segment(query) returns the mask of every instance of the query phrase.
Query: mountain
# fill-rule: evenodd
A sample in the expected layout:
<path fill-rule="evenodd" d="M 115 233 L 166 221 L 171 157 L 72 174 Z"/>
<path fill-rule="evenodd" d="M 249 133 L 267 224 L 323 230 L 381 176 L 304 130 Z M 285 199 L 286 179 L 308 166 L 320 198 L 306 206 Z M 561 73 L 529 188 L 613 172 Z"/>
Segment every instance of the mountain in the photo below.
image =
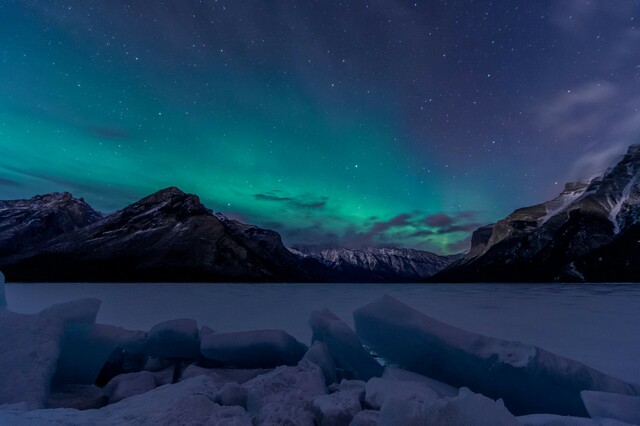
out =
<path fill-rule="evenodd" d="M 10 281 L 246 281 L 250 282 L 323 280 L 326 269 L 318 262 L 296 256 L 284 246 L 278 233 L 234 221 L 208 210 L 195 195 L 187 194 L 173 187 L 157 192 L 113 214 L 103 217 L 69 194 L 52 194 L 14 202 L 3 202 L 0 220 L 0 267 Z"/>
<path fill-rule="evenodd" d="M 298 247 L 291 250 L 295 253 L 316 259 L 328 267 L 335 276 L 335 280 L 350 282 L 416 282 L 431 276 L 459 258 L 461 256 L 440 256 L 430 252 L 412 249 L 394 248 L 368 248 L 358 249 Z"/>
<path fill-rule="evenodd" d="M 587 182 L 568 183 L 558 197 L 550 201 L 517 210 L 499 222 L 477 229 L 472 236 L 472 247 L 467 255 L 430 279 L 434 281 L 469 282 L 609 282 L 640 281 L 640 264 L 637 260 L 640 253 L 640 145 L 632 145 L 622 159 L 602 175 Z"/>
<path fill-rule="evenodd" d="M 82 199 L 76 199 L 68 192 L 35 196 L 28 200 L 22 200 L 0 201 L 0 258 L 9 257 L 23 251 L 39 247 L 47 241 L 62 234 L 84 227 L 101 219 L 102 215 L 93 209 Z"/>

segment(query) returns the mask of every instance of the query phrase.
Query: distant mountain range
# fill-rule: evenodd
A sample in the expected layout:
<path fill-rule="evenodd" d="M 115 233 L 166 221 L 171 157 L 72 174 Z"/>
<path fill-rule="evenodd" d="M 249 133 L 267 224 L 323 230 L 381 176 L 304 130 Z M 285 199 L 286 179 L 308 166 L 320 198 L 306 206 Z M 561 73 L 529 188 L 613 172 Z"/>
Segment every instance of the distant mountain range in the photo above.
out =
<path fill-rule="evenodd" d="M 82 282 L 287 282 L 401 282 L 422 280 L 441 269 L 456 258 L 414 250 L 393 249 L 339 250 L 328 252 L 325 259 L 320 252 L 308 250 L 304 253 L 286 248 L 276 232 L 241 223 L 207 209 L 196 196 L 172 187 L 157 192 L 113 214 L 104 215 L 92 209 L 84 200 L 74 198 L 70 193 L 55 193 L 35 197 L 29 200 L 0 201 L 0 267 L 9 281 Z"/>
<path fill-rule="evenodd" d="M 442 256 L 424 251 L 398 248 L 341 248 L 285 247 L 277 232 L 241 223 L 207 209 L 195 195 L 185 193 L 174 187 L 159 191 L 115 213 L 104 215 L 67 192 L 36 196 L 29 200 L 0 201 L 0 267 L 9 281 L 160 282 L 529 282 L 639 282 L 640 275 L 640 145 L 633 145 L 618 164 L 588 182 L 568 183 L 558 198 L 533 206 L 519 209 L 496 223 L 479 228 L 473 233 L 470 251 L 466 255 Z"/>
<path fill-rule="evenodd" d="M 640 276 L 640 145 L 632 145 L 622 159 L 602 175 L 585 182 L 568 183 L 559 197 L 544 203 L 516 210 L 504 219 L 475 231 L 472 237 L 472 247 L 467 255 L 429 279 L 433 281 L 461 282 L 639 282 Z"/>

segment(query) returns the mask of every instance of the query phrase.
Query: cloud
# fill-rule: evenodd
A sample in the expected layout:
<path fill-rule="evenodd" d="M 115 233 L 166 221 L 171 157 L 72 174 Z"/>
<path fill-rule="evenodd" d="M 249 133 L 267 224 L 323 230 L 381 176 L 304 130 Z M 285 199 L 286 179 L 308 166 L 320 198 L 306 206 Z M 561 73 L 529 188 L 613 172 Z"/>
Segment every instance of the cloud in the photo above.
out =
<path fill-rule="evenodd" d="M 583 180 L 604 172 L 606 168 L 619 159 L 629 145 L 640 142 L 640 90 L 631 88 L 623 84 L 600 80 L 589 82 L 552 98 L 536 107 L 539 128 L 549 131 L 552 137 L 548 143 L 561 144 L 568 148 L 572 147 L 575 159 L 567 168 L 566 180 Z"/>
<path fill-rule="evenodd" d="M 600 174 L 610 166 L 618 161 L 624 154 L 627 148 L 626 144 L 620 143 L 603 149 L 589 152 L 581 156 L 572 164 L 570 174 L 573 178 L 573 180 L 577 180 L 581 179 L 586 180 L 596 176 Z"/>
<path fill-rule="evenodd" d="M 278 190 L 274 190 L 264 193 L 258 193 L 253 195 L 256 200 L 270 202 L 282 203 L 294 208 L 301 209 L 323 209 L 328 204 L 328 197 L 324 196 L 320 198 L 308 195 L 291 196 L 287 195 L 281 195 L 284 193 Z"/>
<path fill-rule="evenodd" d="M 446 214 L 442 213 L 438 213 L 433 215 L 427 216 L 424 221 L 427 226 L 434 227 L 440 227 L 449 226 L 453 224 L 454 218 Z"/>
<path fill-rule="evenodd" d="M 594 81 L 577 88 L 558 95 L 540 107 L 538 111 L 540 124 L 544 127 L 555 129 L 557 134 L 568 135 L 588 130 L 600 124 L 600 109 L 617 94 L 618 90 L 614 84 L 604 81 Z"/>
<path fill-rule="evenodd" d="M 615 28 L 616 23 L 620 24 L 624 22 L 628 22 L 629 17 L 637 13 L 637 0 L 563 0 L 554 2 L 549 14 L 551 22 L 559 29 L 572 35 L 580 37 L 594 30 L 594 23 L 604 20 L 608 24 L 610 28 Z"/>
<path fill-rule="evenodd" d="M 0 186 L 5 186 L 5 187 L 9 186 L 16 187 L 21 186 L 19 182 L 6 178 L 0 178 Z"/>

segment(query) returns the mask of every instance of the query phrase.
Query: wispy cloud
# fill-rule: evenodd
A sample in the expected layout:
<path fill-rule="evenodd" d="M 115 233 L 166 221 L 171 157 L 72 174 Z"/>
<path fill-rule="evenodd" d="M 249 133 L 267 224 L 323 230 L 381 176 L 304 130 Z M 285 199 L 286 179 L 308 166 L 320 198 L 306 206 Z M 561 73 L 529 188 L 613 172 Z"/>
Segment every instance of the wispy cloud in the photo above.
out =
<path fill-rule="evenodd" d="M 267 192 L 254 194 L 254 198 L 259 201 L 282 203 L 294 208 L 301 209 L 322 209 L 328 204 L 328 197 L 317 197 L 305 194 L 293 196 L 286 194 L 279 190 L 274 190 Z"/>

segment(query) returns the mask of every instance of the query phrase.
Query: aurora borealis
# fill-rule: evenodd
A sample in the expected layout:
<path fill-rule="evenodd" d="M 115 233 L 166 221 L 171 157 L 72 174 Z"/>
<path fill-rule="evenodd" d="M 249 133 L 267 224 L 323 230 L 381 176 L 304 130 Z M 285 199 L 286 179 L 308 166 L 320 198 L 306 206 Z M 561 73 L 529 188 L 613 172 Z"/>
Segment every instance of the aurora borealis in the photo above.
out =
<path fill-rule="evenodd" d="M 640 142 L 640 2 L 636 0 L 498 1 L 230 1 L 6 0 L 0 2 L 0 199 L 21 198 L 52 191 L 69 191 L 104 211 L 113 211 L 167 185 L 198 194 L 206 206 L 239 220 L 280 231 L 286 244 L 347 245 L 397 245 L 450 253 L 466 249 L 472 229 L 503 217 L 515 208 L 542 201 L 560 192 L 563 182 L 601 171 L 630 144 Z"/>

